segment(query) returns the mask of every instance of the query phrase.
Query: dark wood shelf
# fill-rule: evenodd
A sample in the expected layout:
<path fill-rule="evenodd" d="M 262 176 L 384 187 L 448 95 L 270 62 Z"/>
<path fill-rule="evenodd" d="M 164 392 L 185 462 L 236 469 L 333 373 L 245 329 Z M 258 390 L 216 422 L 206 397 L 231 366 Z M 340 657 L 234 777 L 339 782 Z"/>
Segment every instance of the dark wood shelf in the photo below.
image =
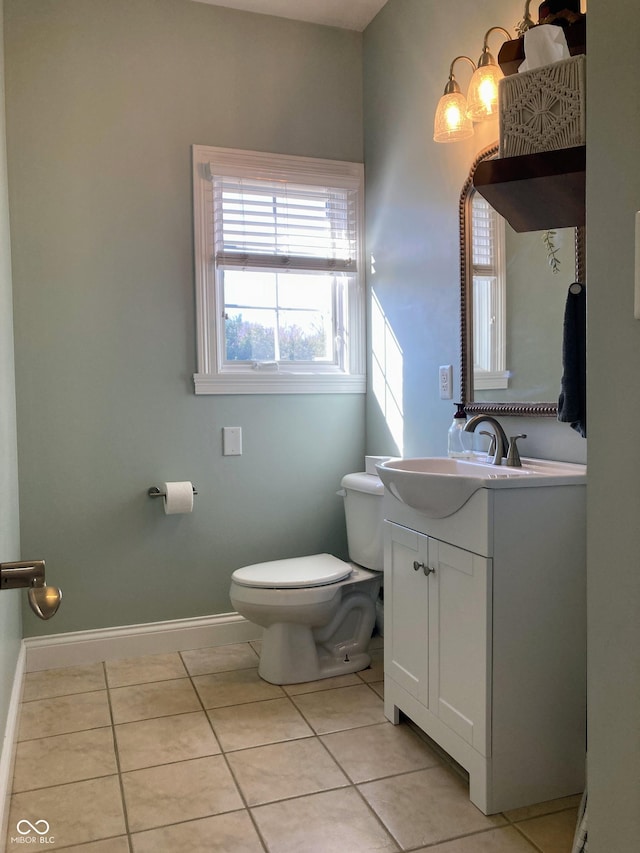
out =
<path fill-rule="evenodd" d="M 498 62 L 505 77 L 515 73 L 524 59 L 524 37 L 503 43 L 498 54 Z M 586 54 L 586 15 L 583 15 L 578 21 L 564 28 L 568 48 L 571 56 Z"/>
<path fill-rule="evenodd" d="M 585 145 L 571 148 L 525 155 L 487 160 L 478 164 L 473 179 L 474 188 L 505 218 L 516 232 L 525 232 L 585 225 L 585 176 L 586 150 Z"/>

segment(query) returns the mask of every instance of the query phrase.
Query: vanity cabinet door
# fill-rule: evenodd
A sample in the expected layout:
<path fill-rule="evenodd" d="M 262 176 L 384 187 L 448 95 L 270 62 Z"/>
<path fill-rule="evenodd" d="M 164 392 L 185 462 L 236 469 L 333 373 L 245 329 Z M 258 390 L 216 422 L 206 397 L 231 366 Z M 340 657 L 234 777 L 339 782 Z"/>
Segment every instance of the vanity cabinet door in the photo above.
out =
<path fill-rule="evenodd" d="M 385 522 L 385 671 L 395 682 L 423 705 L 428 706 L 428 640 L 429 618 L 428 595 L 429 585 L 423 567 L 428 564 L 428 537 L 393 523 Z"/>
<path fill-rule="evenodd" d="M 483 755 L 490 755 L 489 719 L 490 673 L 491 578 L 490 560 L 467 551 L 436 540 L 429 539 L 429 565 L 433 570 L 429 576 L 429 710 Z"/>

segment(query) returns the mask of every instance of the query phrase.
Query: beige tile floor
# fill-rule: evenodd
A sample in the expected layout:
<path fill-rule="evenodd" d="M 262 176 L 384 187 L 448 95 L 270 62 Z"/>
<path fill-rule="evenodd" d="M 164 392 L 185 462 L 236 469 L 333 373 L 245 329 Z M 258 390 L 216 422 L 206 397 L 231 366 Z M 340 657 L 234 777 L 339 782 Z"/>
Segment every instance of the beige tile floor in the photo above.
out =
<path fill-rule="evenodd" d="M 383 717 L 382 648 L 374 641 L 372 668 L 360 673 L 308 684 L 280 687 L 259 680 L 257 644 L 242 644 L 31 673 L 26 678 L 9 821 L 8 851 L 28 849 L 25 838 L 33 837 L 32 847 L 103 853 L 361 853 L 368 851 L 426 851 L 438 853 L 570 853 L 579 798 L 569 798 L 487 818 L 469 802 L 467 782 L 406 723 L 394 727 Z"/>

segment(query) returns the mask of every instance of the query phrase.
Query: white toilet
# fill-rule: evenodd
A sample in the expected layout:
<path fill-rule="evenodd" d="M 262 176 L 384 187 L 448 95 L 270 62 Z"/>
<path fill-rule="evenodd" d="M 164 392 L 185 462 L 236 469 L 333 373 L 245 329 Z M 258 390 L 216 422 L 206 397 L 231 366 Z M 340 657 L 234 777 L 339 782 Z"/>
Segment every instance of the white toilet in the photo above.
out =
<path fill-rule="evenodd" d="M 264 627 L 259 673 L 262 678 L 274 684 L 287 684 L 312 681 L 366 669 L 370 662 L 367 648 L 376 619 L 375 605 L 382 580 L 383 556 L 382 534 L 384 486 L 375 473 L 346 474 L 341 483 L 345 509 L 349 555 L 353 562 L 347 563 L 327 553 L 250 565 L 233 572 L 230 593 L 231 602 L 236 611 L 252 622 Z"/>

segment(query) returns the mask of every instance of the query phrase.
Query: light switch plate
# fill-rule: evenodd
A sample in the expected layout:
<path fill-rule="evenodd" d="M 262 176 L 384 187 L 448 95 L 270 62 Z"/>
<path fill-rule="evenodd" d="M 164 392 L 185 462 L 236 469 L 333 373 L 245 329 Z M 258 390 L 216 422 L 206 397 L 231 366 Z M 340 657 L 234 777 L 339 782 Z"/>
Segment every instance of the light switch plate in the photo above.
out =
<path fill-rule="evenodd" d="M 242 431 L 241 427 L 225 427 L 223 430 L 223 455 L 227 456 L 242 455 Z"/>

